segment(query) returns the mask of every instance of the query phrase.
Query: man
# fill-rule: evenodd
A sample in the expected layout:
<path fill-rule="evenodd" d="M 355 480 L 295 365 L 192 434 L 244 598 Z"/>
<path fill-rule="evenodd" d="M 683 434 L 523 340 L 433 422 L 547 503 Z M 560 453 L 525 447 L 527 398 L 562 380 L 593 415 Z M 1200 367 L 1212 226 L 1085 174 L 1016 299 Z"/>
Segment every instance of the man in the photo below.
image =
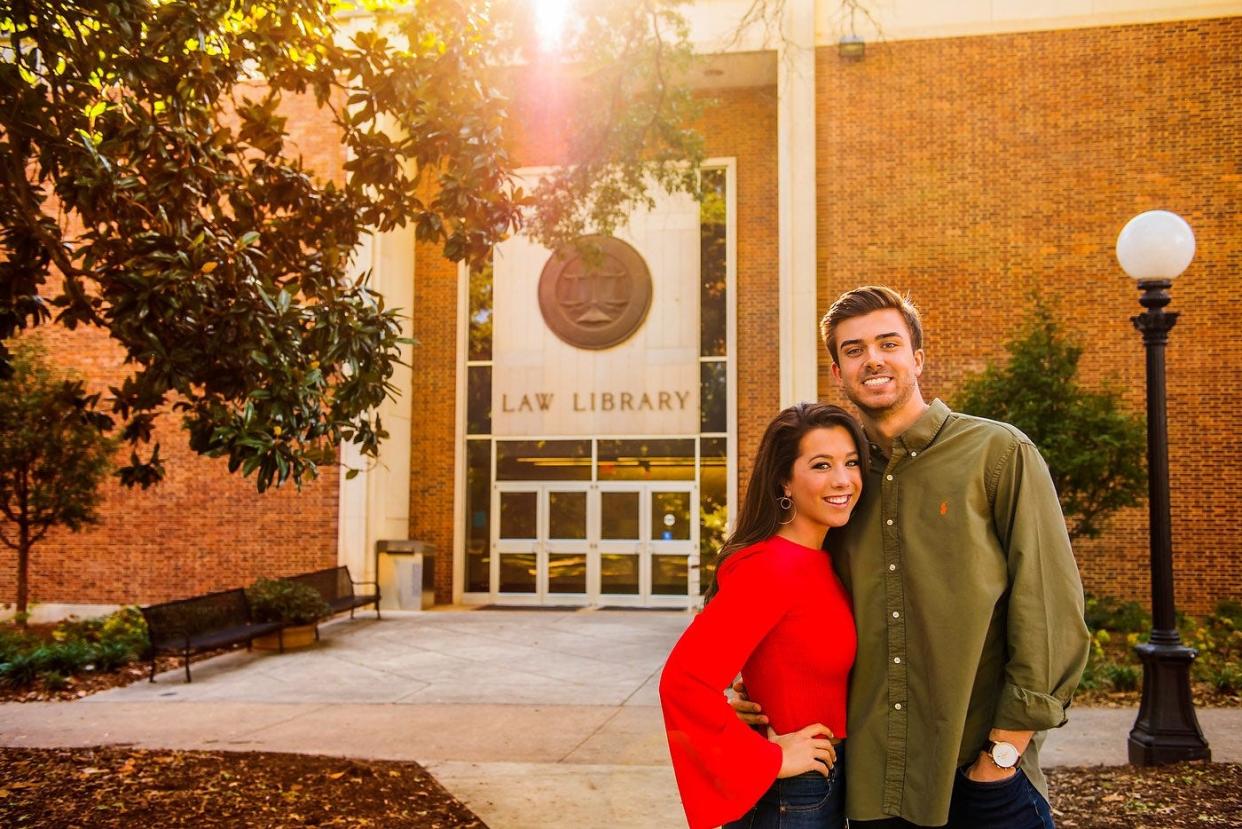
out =
<path fill-rule="evenodd" d="M 843 294 L 823 317 L 821 331 L 838 385 L 859 410 L 870 444 L 872 470 L 850 523 L 825 541 L 852 596 L 860 644 L 849 690 L 847 808 L 852 827 L 948 826 L 975 829 L 1039 829 L 1053 825 L 1037 754 L 1045 730 L 1060 726 L 1087 659 L 1090 642 L 1083 618 L 1082 587 L 1054 487 L 1036 447 L 1013 426 L 951 412 L 942 401 L 925 402 L 918 383 L 924 366 L 921 320 L 913 305 L 890 287 L 862 287 Z M 764 723 L 760 708 L 741 697 L 733 705 L 748 722 Z"/>

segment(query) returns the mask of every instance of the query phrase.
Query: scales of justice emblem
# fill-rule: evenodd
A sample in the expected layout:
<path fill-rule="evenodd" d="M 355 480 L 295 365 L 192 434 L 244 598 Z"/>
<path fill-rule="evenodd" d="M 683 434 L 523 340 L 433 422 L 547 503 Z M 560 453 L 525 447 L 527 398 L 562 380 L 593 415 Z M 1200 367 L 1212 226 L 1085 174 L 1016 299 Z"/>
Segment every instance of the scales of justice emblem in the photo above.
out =
<path fill-rule="evenodd" d="M 614 237 L 592 235 L 578 238 L 556 250 L 544 266 L 539 281 L 539 299 L 541 311 L 548 326 L 561 340 L 575 347 L 594 350 L 606 349 L 624 342 L 640 328 L 650 308 L 652 293 L 650 272 L 642 256 L 630 245 Z"/>

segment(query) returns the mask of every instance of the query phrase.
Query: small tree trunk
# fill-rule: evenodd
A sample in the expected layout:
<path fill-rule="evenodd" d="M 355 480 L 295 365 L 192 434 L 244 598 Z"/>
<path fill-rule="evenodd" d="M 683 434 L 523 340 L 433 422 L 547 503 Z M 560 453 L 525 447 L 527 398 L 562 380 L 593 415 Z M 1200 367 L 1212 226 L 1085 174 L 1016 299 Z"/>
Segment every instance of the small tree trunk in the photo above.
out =
<path fill-rule="evenodd" d="M 22 522 L 19 527 L 16 614 L 17 624 L 23 628 L 27 626 L 29 553 L 31 544 L 29 524 Z"/>

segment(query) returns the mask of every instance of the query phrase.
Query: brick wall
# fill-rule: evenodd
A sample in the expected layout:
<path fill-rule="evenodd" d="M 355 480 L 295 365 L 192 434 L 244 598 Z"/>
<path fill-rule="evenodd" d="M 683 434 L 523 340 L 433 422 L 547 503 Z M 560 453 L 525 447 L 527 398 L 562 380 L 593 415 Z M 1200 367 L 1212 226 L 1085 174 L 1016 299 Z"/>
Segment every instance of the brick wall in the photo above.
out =
<path fill-rule="evenodd" d="M 1182 312 L 1167 352 L 1176 589 L 1178 609 L 1205 611 L 1221 596 L 1242 596 L 1242 466 L 1233 459 L 1242 394 L 1242 360 L 1234 331 L 1242 250 L 1237 220 L 1242 213 L 1242 125 L 1237 94 L 1242 84 L 1242 18 L 868 45 L 865 61 L 845 64 L 832 49 L 821 49 L 817 61 L 819 249 L 821 298 L 825 305 L 843 290 L 876 280 L 909 290 L 923 311 L 928 336 L 924 392 L 951 401 L 964 376 L 1003 355 L 1002 344 L 1019 323 L 1034 289 L 1053 302 L 1086 347 L 1081 364 L 1086 383 L 1114 382 L 1134 410 L 1144 410 L 1144 350 L 1128 318 L 1139 310 L 1137 291 L 1115 262 L 1114 242 L 1125 221 L 1148 208 L 1174 209 L 1190 222 L 1198 238 L 1197 258 L 1174 287 L 1172 309 Z M 1115 516 L 1101 538 L 1075 544 L 1085 584 L 1091 592 L 1150 600 L 1146 505 Z M 824 352 L 819 367 L 824 398 L 839 400 Z"/>
<path fill-rule="evenodd" d="M 452 602 L 453 566 L 454 504 L 457 324 L 457 265 L 444 259 L 437 246 L 420 243 L 415 246 L 416 256 L 412 330 L 416 344 L 412 350 L 413 373 L 411 430 L 410 537 L 433 543 L 437 550 L 436 583 L 436 602 Z"/>

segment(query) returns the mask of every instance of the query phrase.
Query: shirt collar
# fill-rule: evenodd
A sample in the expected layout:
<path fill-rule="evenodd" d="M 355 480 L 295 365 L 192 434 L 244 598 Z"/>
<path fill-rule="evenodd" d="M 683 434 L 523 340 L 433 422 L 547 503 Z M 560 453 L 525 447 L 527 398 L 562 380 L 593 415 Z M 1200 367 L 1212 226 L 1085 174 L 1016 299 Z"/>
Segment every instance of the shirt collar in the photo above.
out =
<path fill-rule="evenodd" d="M 907 450 L 916 452 L 925 450 L 933 441 L 952 412 L 945 403 L 936 398 L 914 424 L 897 438 Z"/>

